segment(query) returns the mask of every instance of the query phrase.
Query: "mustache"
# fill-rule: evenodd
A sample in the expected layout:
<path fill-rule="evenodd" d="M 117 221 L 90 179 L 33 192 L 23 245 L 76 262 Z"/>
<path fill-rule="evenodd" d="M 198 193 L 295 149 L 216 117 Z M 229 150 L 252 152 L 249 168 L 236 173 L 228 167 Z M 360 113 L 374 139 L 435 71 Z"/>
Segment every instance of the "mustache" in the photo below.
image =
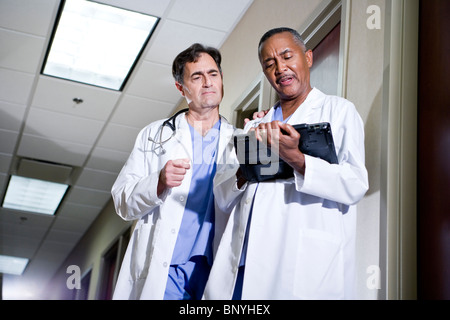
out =
<path fill-rule="evenodd" d="M 294 74 L 285 74 L 278 76 L 276 79 L 276 83 L 279 84 L 283 81 L 291 78 L 296 79 L 297 79 L 296 75 Z"/>

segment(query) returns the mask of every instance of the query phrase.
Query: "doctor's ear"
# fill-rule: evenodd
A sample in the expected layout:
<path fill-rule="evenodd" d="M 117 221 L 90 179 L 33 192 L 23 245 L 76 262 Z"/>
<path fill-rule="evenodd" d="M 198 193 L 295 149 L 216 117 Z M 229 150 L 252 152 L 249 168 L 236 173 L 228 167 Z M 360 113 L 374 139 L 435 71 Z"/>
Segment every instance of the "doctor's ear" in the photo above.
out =
<path fill-rule="evenodd" d="M 183 85 L 178 82 L 175 82 L 175 85 L 177 89 L 178 89 L 183 97 L 185 96 L 183 88 Z"/>
<path fill-rule="evenodd" d="M 312 50 L 309 50 L 305 52 L 306 62 L 307 60 L 308 66 L 310 69 L 313 65 L 313 54 Z"/>

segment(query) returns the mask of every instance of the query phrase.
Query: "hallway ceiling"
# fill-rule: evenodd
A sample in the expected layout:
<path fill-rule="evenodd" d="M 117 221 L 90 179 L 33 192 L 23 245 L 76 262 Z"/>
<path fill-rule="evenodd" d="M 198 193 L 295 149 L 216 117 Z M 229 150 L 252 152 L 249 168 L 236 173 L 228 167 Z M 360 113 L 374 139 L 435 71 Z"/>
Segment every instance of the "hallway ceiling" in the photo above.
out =
<path fill-rule="evenodd" d="M 70 188 L 56 214 L 51 216 L 0 208 L 0 254 L 31 259 L 23 275 L 5 277 L 19 277 L 41 289 L 52 277 L 110 199 L 110 191 L 113 183 L 129 154 L 139 131 L 148 123 L 171 115 L 179 104 L 181 97 L 175 87 L 171 72 L 171 63 L 175 56 L 194 42 L 199 42 L 220 48 L 250 5 L 253 0 L 96 0 L 102 3 L 160 17 L 160 21 L 123 90 L 115 91 L 41 75 L 41 71 L 61 0 L 0 0 L 0 196 L 3 200 L 10 176 L 18 171 L 23 159 L 69 167 Z M 73 98 L 83 98 L 83 103 L 75 104 Z"/>

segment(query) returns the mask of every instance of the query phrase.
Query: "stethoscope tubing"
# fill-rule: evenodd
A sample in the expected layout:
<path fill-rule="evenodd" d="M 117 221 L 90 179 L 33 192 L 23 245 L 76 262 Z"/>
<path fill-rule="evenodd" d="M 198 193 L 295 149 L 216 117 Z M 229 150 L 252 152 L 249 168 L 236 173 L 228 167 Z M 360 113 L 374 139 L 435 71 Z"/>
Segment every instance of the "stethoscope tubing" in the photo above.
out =
<path fill-rule="evenodd" d="M 154 143 L 159 145 L 163 153 L 167 153 L 163 146 L 168 141 L 173 138 L 176 132 L 176 127 L 175 123 L 177 116 L 188 111 L 190 109 L 186 108 L 177 112 L 172 116 L 163 122 L 159 131 L 159 141 L 155 140 L 148 136 L 148 140 Z M 163 130 L 165 126 L 169 127 L 172 131 L 172 133 L 168 139 L 162 140 L 162 136 Z"/>

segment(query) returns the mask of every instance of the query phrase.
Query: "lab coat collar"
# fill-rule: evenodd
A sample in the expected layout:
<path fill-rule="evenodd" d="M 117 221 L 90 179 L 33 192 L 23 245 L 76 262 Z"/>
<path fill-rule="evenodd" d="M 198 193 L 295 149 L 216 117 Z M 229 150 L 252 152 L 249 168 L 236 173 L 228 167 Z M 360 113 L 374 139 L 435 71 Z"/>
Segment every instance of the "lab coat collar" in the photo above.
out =
<path fill-rule="evenodd" d="M 181 134 L 181 131 L 188 130 L 189 132 L 189 125 L 186 117 L 186 113 L 182 113 L 184 114 L 180 114 L 176 119 L 175 126 L 177 128 L 177 132 L 179 128 Z M 221 121 L 222 124 L 227 123 L 225 124 L 229 124 L 229 123 L 223 116 L 219 114 Z"/>
<path fill-rule="evenodd" d="M 296 110 L 288 121 L 287 123 L 292 125 L 293 124 L 297 124 L 302 123 L 307 121 L 313 113 L 317 112 L 317 109 L 322 108 L 324 102 L 325 96 L 318 88 L 313 88 L 305 100 Z"/>
<path fill-rule="evenodd" d="M 310 92 L 305 100 L 300 107 L 304 105 L 306 105 L 309 107 L 314 109 L 322 107 L 323 103 L 323 99 L 325 98 L 325 94 L 323 93 L 318 89 L 314 87 L 313 88 Z"/>
<path fill-rule="evenodd" d="M 189 125 L 186 117 L 186 113 L 179 115 L 176 119 L 175 123 L 175 127 L 177 128 L 175 136 L 177 140 L 186 146 L 191 150 L 192 148 Z M 224 150 L 231 139 L 233 135 L 234 131 L 234 127 L 228 122 L 226 118 L 219 114 L 221 121 L 221 125 L 219 135 L 219 154 L 222 155 L 222 151 Z"/>

